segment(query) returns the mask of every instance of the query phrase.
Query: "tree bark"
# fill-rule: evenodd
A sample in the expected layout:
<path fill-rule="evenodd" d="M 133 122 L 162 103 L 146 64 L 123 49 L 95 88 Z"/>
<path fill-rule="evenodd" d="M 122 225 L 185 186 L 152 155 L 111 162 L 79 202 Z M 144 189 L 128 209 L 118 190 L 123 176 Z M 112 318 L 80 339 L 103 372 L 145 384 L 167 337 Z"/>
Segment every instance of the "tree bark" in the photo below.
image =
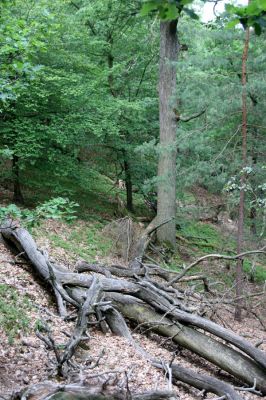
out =
<path fill-rule="evenodd" d="M 247 68 L 246 64 L 247 62 L 249 45 L 250 35 L 250 30 L 248 27 L 246 31 L 244 47 L 242 57 L 242 73 L 241 77 L 242 89 L 242 171 L 240 185 L 241 186 L 240 191 L 239 212 L 238 221 L 237 246 L 237 254 L 241 253 L 243 248 L 244 217 L 245 193 L 245 187 L 247 178 L 244 169 L 247 165 L 247 91 L 246 87 L 247 81 Z M 243 294 L 243 281 L 244 277 L 243 268 L 243 259 L 240 258 L 237 262 L 236 271 L 236 296 L 235 319 L 240 322 L 242 318 L 242 302 L 241 298 Z"/>
<path fill-rule="evenodd" d="M 251 135 L 252 137 L 252 149 L 251 153 L 252 161 L 254 168 L 257 164 L 258 155 L 257 146 L 257 127 L 253 127 Z M 249 213 L 250 221 L 250 233 L 255 236 L 257 235 L 257 228 L 256 224 L 257 214 L 257 210 L 256 208 L 253 204 L 250 208 L 250 215 Z M 254 95 L 249 92 L 249 98 L 251 99 L 254 115 L 256 112 L 256 107 L 258 103 L 258 101 L 255 95 Z M 253 200 L 257 200 L 255 194 Z"/>
<path fill-rule="evenodd" d="M 176 215 L 176 158 L 177 154 L 176 145 L 176 134 L 177 122 L 174 110 L 174 96 L 176 92 L 176 68 L 175 64 L 177 60 L 178 49 L 177 38 L 177 20 L 165 22 L 161 20 L 160 27 L 160 52 L 159 103 L 160 125 L 160 141 L 158 171 L 158 196 L 157 215 L 159 222 L 174 218 L 169 222 L 158 229 L 157 236 L 159 242 L 166 242 L 175 248 L 176 240 L 176 223 L 175 219 Z"/>
<path fill-rule="evenodd" d="M 12 165 L 13 179 L 14 189 L 13 200 L 15 203 L 24 204 L 24 199 L 21 188 L 20 181 L 20 176 L 19 171 L 20 173 L 19 164 L 19 158 L 17 155 L 13 155 Z"/>

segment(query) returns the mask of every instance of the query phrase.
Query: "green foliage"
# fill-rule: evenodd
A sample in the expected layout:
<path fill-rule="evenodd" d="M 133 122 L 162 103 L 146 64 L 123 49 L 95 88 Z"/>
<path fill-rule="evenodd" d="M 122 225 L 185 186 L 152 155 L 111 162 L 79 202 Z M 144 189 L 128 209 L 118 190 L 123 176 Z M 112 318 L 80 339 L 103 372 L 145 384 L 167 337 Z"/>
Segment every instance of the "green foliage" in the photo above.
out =
<path fill-rule="evenodd" d="M 71 201 L 67 198 L 58 197 L 47 201 L 42 204 L 36 208 L 35 213 L 37 219 L 49 218 L 54 219 L 59 219 L 64 220 L 70 222 L 77 218 L 75 214 L 76 214 L 76 209 L 79 205 L 75 202 Z"/>
<path fill-rule="evenodd" d="M 158 13 L 160 19 L 165 21 L 170 20 L 175 20 L 180 16 L 180 12 L 183 11 L 187 14 L 193 19 L 198 19 L 198 17 L 192 9 L 184 6 L 191 4 L 194 0 L 148 0 L 143 3 L 141 10 L 141 16 L 145 16 L 154 11 Z"/>
<path fill-rule="evenodd" d="M 5 207 L 0 207 L 0 221 L 4 221 L 7 218 L 16 219 L 26 221 L 26 226 L 28 223 L 28 221 L 30 221 L 34 219 L 34 213 L 29 210 L 25 209 L 21 209 L 21 208 L 14 204 L 11 204 Z"/>
<path fill-rule="evenodd" d="M 230 21 L 227 25 L 228 28 L 232 28 L 238 24 L 241 23 L 245 29 L 248 27 L 254 27 L 255 33 L 259 36 L 266 27 L 266 0 L 253 0 L 246 6 L 235 6 L 231 4 L 226 4 L 226 10 L 229 14 L 233 16 L 238 16 Z"/>
<path fill-rule="evenodd" d="M 34 55 L 38 52 L 44 51 L 46 47 L 46 41 L 51 33 L 51 20 L 50 16 L 43 17 L 44 15 L 36 20 L 30 17 L 30 14 L 26 11 L 24 2 L 19 0 L 3 3 L 2 2 L 0 18 L 0 54 L 1 60 L 0 73 L 0 108 L 1 112 L 8 109 L 13 106 L 14 102 L 22 95 L 23 91 L 28 89 L 30 85 L 30 81 L 33 80 L 40 67 L 34 60 Z"/>
<path fill-rule="evenodd" d="M 259 212 L 261 216 L 261 220 L 265 220 L 266 210 L 266 179 L 265 172 L 266 170 L 265 165 L 256 165 L 252 166 L 248 166 L 241 169 L 237 175 L 230 177 L 229 181 L 225 184 L 224 190 L 227 194 L 229 203 L 236 205 L 238 204 L 240 190 L 244 190 L 246 199 L 246 207 L 253 207 Z M 245 173 L 245 184 L 241 183 L 241 176 Z M 264 227 L 262 227 L 262 232 L 261 236 L 263 235 Z"/>
<path fill-rule="evenodd" d="M 35 331 L 44 332 L 48 331 L 46 329 L 45 323 L 42 321 L 44 320 L 38 319 L 35 322 L 34 327 Z"/>
<path fill-rule="evenodd" d="M 215 227 L 209 224 L 198 222 L 187 221 L 183 225 L 181 222 L 181 227 L 180 234 L 189 240 L 191 244 L 197 247 L 200 252 L 204 253 L 215 252 L 222 247 L 221 235 L 215 228 Z"/>
<path fill-rule="evenodd" d="M 27 312 L 32 307 L 27 297 L 20 294 L 18 294 L 17 290 L 4 284 L 0 284 L 0 324 L 5 333 L 7 334 L 10 344 L 12 344 L 17 334 L 22 332 L 25 333 L 29 327 L 30 319 Z"/>
<path fill-rule="evenodd" d="M 187 188 L 196 185 L 203 186 L 209 191 L 219 193 L 232 176 L 238 177 L 241 166 L 240 148 L 241 100 L 242 87 L 239 77 L 244 35 L 243 29 L 224 30 L 223 21 L 206 25 L 187 16 L 181 10 L 191 14 L 192 1 L 158 0 L 121 2 L 117 0 L 78 1 L 75 7 L 70 1 L 52 0 L 32 1 L 30 9 L 27 1 L 18 0 L 1 2 L 0 53 L 1 57 L 0 142 L 1 179 L 11 188 L 15 176 L 19 178 L 27 207 L 46 202 L 34 210 L 11 208 L 2 212 L 34 224 L 46 215 L 56 218 L 73 218 L 74 205 L 68 206 L 61 200 L 47 200 L 54 197 L 69 198 L 80 203 L 79 216 L 88 220 L 117 216 L 116 195 L 125 202 L 126 192 L 116 189 L 115 180 L 125 178 L 125 162 L 129 168 L 134 191 L 135 211 L 147 212 L 143 207 L 142 195 L 156 190 L 158 183 L 156 176 L 157 160 L 161 148 L 157 145 L 159 132 L 158 109 L 158 85 L 159 19 L 142 18 L 152 12 L 164 20 L 178 19 L 180 50 L 177 72 L 177 93 L 170 101 L 182 116 L 189 116 L 202 110 L 207 111 L 199 117 L 186 122 L 179 121 L 176 142 L 178 153 L 177 168 L 179 198 Z M 248 155 L 250 168 L 262 171 L 250 176 L 250 205 L 256 204 L 259 222 L 263 214 L 261 201 L 264 197 L 262 161 L 265 150 L 265 92 L 264 68 L 266 51 L 263 31 L 260 37 L 251 36 L 248 70 L 248 119 L 249 127 Z M 263 16 L 265 0 L 256 0 L 241 12 L 234 8 L 227 8 L 236 20 Z M 212 251 L 217 242 L 210 232 L 211 239 L 204 237 L 199 243 L 199 251 Z M 200 237 L 204 226 L 186 227 L 183 235 L 189 233 Z M 12 158 L 17 159 L 18 173 L 12 167 Z M 101 247 L 98 238 L 93 237 L 89 239 Z M 95 249 L 91 248 L 87 256 L 92 257 Z M 143 7 L 140 15 L 140 2 Z"/>
<path fill-rule="evenodd" d="M 254 265 L 248 260 L 244 260 L 243 267 L 243 269 L 245 273 L 251 282 L 262 283 L 264 283 L 266 280 L 266 269 L 265 265 L 257 265 L 259 264 Z"/>
<path fill-rule="evenodd" d="M 37 206 L 35 210 L 23 209 L 14 204 L 11 204 L 5 207 L 0 207 L 0 221 L 3 221 L 7 218 L 16 219 L 21 220 L 24 225 L 30 227 L 34 226 L 39 224 L 41 220 L 46 219 L 58 219 L 70 222 L 77 218 L 75 214 L 76 214 L 76 208 L 80 205 L 66 198 L 58 197 L 49 200 L 38 206 Z"/>

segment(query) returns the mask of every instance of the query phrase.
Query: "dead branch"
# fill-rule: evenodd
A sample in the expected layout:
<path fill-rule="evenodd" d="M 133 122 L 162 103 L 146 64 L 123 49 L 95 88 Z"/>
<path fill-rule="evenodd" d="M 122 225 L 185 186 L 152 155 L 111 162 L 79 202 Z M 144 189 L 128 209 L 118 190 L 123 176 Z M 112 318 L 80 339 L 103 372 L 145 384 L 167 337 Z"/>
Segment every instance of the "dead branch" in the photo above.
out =
<path fill-rule="evenodd" d="M 131 334 L 124 319 L 128 319 L 138 324 L 145 323 L 151 325 L 153 331 L 163 336 L 171 338 L 173 342 L 203 357 L 248 385 L 253 385 L 256 378 L 256 389 L 266 395 L 266 357 L 264 353 L 234 333 L 208 320 L 183 310 L 182 297 L 179 290 L 165 286 L 150 280 L 148 271 L 141 279 L 138 275 L 129 280 L 103 276 L 98 276 L 99 290 L 95 290 L 95 278 L 90 275 L 74 273 L 66 269 L 50 263 L 54 276 L 55 281 L 62 286 L 68 297 L 78 305 L 79 315 L 77 326 L 77 337 L 83 338 L 84 332 L 84 327 L 88 326 L 87 313 L 95 312 L 95 306 L 99 307 L 106 321 L 110 317 L 109 327 L 113 330 L 117 329 L 116 333 L 130 338 Z M 9 240 L 27 256 L 34 268 L 43 279 L 49 282 L 51 275 L 47 261 L 42 252 L 38 250 L 37 246 L 30 234 L 24 228 L 3 228 L 2 233 L 5 239 Z M 77 342 L 74 332 L 65 351 L 65 360 L 70 361 L 68 355 L 74 352 Z M 226 344 L 198 330 L 199 328 L 227 342 Z M 233 349 L 228 343 L 234 345 Z M 98 298 L 100 291 L 102 296 Z"/>
<path fill-rule="evenodd" d="M 256 250 L 247 251 L 236 255 L 235 256 L 231 256 L 218 254 L 209 254 L 198 259 L 189 265 L 180 273 L 173 279 L 168 283 L 169 286 L 175 283 L 179 280 L 191 269 L 200 263 L 208 259 L 222 259 L 235 261 L 234 260 L 240 259 L 248 255 L 257 254 L 266 254 L 266 246 L 263 247 L 263 248 Z"/>
<path fill-rule="evenodd" d="M 157 229 L 171 221 L 173 217 L 161 222 L 158 222 L 156 216 L 153 221 L 149 224 L 141 236 L 136 246 L 135 255 L 134 253 L 133 259 L 130 264 L 131 269 L 132 268 L 139 268 L 142 264 L 143 258 L 148 245 L 149 245 L 151 238 L 152 233 L 156 231 Z"/>

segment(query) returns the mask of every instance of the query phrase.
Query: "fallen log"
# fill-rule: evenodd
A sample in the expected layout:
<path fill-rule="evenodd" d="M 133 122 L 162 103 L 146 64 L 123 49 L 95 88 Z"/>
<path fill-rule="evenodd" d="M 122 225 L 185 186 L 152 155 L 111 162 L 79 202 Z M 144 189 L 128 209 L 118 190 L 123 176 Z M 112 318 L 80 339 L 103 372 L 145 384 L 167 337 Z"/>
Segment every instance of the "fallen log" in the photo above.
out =
<path fill-rule="evenodd" d="M 104 315 L 109 328 L 114 332 L 129 338 L 130 334 L 124 318 L 131 320 L 136 324 L 142 324 L 148 329 L 170 338 L 174 342 L 192 351 L 216 365 L 244 383 L 250 385 L 256 382 L 256 388 L 266 395 L 266 355 L 261 351 L 234 333 L 212 322 L 191 313 L 184 311 L 176 289 L 170 290 L 150 279 L 148 271 L 141 277 L 137 275 L 130 275 L 131 280 L 119 279 L 111 275 L 97 277 L 101 291 L 101 302 L 109 302 L 109 306 L 99 304 L 98 310 Z M 48 257 L 38 249 L 31 235 L 24 229 L 7 222 L 1 229 L 2 236 L 16 247 L 18 252 L 23 254 L 31 263 L 36 271 L 44 280 L 50 283 L 56 295 L 58 307 L 62 314 L 62 302 L 70 303 L 80 310 L 87 308 L 88 289 L 92 287 L 95 279 L 93 275 L 71 272 L 65 268 L 49 262 Z M 70 357 L 82 336 L 82 329 L 75 333 L 69 342 L 67 356 L 63 357 L 65 362 L 69 361 Z M 227 398 L 238 399 L 237 394 L 233 397 L 229 394 L 224 394 Z M 202 329 L 215 337 L 206 334 L 196 328 Z M 93 310 L 95 299 L 89 304 Z M 86 325 L 86 316 L 83 312 L 83 320 Z M 225 340 L 227 344 L 220 342 L 217 338 Z M 184 374 L 179 373 L 180 379 L 184 378 Z M 212 391 L 210 386 L 209 390 L 220 395 L 217 391 Z M 198 380 L 191 378 L 194 383 Z M 97 275 L 102 272 L 97 271 Z M 229 345 L 234 344 L 234 348 Z"/>
<path fill-rule="evenodd" d="M 216 378 L 204 375 L 199 374 L 191 370 L 175 364 L 172 364 L 171 366 L 173 378 L 174 382 L 176 383 L 180 381 L 203 391 L 215 393 L 219 396 L 229 400 L 241 400 L 242 398 L 229 384 L 225 383 L 220 380 Z M 159 369 L 161 367 L 158 365 Z"/>
<path fill-rule="evenodd" d="M 124 390 L 119 391 L 115 388 L 109 385 L 104 386 L 103 383 L 99 384 L 86 385 L 78 384 L 58 384 L 48 381 L 46 381 L 32 386 L 26 389 L 16 393 L 12 396 L 11 400 L 89 400 L 128 400 L 129 398 L 133 400 L 177 400 L 177 397 L 173 391 L 152 391 L 135 394 L 128 393 Z"/>
<path fill-rule="evenodd" d="M 175 307 L 173 309 L 173 304 L 167 302 L 165 305 L 165 299 L 163 299 L 163 293 L 157 303 L 157 307 L 160 311 L 165 312 L 174 317 L 177 321 L 189 324 L 195 326 L 215 335 L 216 336 L 232 344 L 244 352 L 251 357 L 266 369 L 266 355 L 253 346 L 246 340 L 235 334 L 231 331 L 211 321 L 196 315 L 186 312 Z M 114 267 L 110 269 L 114 275 L 121 277 L 134 277 L 133 270 Z M 92 265 L 92 269 L 88 263 L 80 263 L 81 266 L 79 270 L 94 271 L 98 273 L 105 274 L 109 269 L 98 266 Z M 148 303 L 156 307 L 154 301 L 154 297 L 150 291 L 145 295 L 143 291 L 137 295 Z M 140 276 L 146 276 L 141 268 L 137 274 Z M 152 269 L 151 273 L 153 273 Z"/>
<path fill-rule="evenodd" d="M 190 327 L 173 321 L 159 314 L 151 307 L 142 301 L 128 295 L 122 295 L 118 293 L 109 293 L 107 298 L 112 300 L 116 307 L 123 316 L 145 326 L 166 337 L 172 338 L 172 341 L 196 353 L 249 385 L 253 385 L 255 378 L 257 383 L 257 388 L 266 394 L 266 372 L 252 360 L 228 346 Z"/>

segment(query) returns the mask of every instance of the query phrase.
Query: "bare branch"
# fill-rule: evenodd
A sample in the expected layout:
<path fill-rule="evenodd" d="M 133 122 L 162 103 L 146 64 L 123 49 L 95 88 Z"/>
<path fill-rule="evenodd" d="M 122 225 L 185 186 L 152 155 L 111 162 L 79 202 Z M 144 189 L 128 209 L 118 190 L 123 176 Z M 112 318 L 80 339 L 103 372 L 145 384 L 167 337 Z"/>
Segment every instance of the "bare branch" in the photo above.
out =
<path fill-rule="evenodd" d="M 179 115 L 178 111 L 175 108 L 174 111 L 176 118 L 177 121 L 185 122 L 189 122 L 190 120 L 195 119 L 199 117 L 205 113 L 206 111 L 206 109 L 202 110 L 201 111 L 196 113 L 189 116 L 185 116 Z"/>
<path fill-rule="evenodd" d="M 209 254 L 198 259 L 189 265 L 180 273 L 173 279 L 169 282 L 168 282 L 167 286 L 170 286 L 178 281 L 191 269 L 200 263 L 206 260 L 207 259 L 219 259 L 232 260 L 232 261 L 243 258 L 245 256 L 255 254 L 266 254 L 266 246 L 265 246 L 261 248 L 261 249 L 248 251 L 240 253 L 234 256 L 231 256 L 219 254 Z"/>

